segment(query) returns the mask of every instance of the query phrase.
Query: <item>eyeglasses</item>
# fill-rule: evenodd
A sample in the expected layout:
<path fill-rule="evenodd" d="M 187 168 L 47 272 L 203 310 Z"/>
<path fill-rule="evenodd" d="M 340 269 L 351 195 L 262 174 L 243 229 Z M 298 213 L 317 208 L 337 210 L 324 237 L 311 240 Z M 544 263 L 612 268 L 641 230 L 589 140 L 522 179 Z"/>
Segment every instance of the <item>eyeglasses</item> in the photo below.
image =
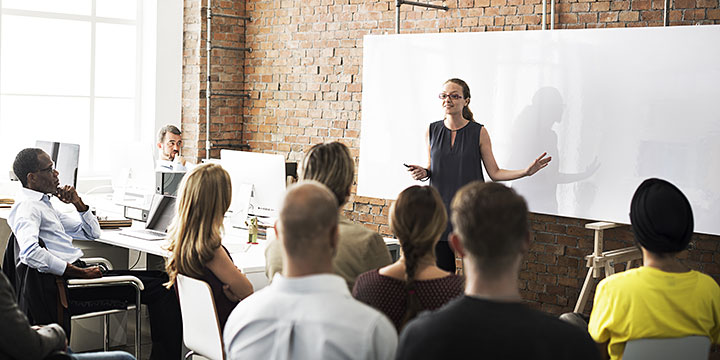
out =
<path fill-rule="evenodd" d="M 49 167 L 37 170 L 36 173 L 39 172 L 53 172 L 54 170 L 54 164 L 51 164 Z"/>
<path fill-rule="evenodd" d="M 438 98 L 442 100 L 449 98 L 453 100 L 458 100 L 463 98 L 463 96 L 458 94 L 452 94 L 440 93 L 439 95 L 438 93 Z"/>

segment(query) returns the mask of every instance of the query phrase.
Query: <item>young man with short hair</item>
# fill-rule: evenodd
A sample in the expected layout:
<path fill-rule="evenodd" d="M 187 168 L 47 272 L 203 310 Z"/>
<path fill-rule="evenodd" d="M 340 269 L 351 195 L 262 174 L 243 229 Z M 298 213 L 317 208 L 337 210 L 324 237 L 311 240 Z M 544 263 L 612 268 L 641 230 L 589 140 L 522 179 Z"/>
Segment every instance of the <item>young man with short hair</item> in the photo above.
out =
<path fill-rule="evenodd" d="M 451 206 L 451 218 L 454 230 L 449 237 L 451 247 L 463 259 L 466 278 L 465 296 L 452 301 L 435 312 L 422 314 L 408 324 L 401 334 L 397 359 L 483 358 L 490 359 L 596 359 L 598 355 L 596 347 L 587 333 L 546 314 L 532 309 L 523 304 L 517 285 L 518 276 L 523 256 L 528 250 L 530 242 L 527 206 L 524 199 L 513 190 L 499 183 L 485 183 L 477 181 L 463 186 L 454 197 Z"/>

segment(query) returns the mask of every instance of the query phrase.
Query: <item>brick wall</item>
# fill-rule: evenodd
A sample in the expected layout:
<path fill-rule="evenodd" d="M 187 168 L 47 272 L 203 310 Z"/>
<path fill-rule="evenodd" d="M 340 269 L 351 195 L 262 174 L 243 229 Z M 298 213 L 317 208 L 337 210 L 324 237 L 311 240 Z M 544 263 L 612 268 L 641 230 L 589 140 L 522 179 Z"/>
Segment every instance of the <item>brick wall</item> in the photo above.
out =
<path fill-rule="evenodd" d="M 206 99 L 205 95 L 207 74 L 206 37 L 206 1 L 184 0 L 183 82 L 182 123 L 184 144 L 183 152 L 187 157 L 201 159 L 205 157 L 206 121 Z M 243 138 L 242 98 L 229 96 L 215 96 L 211 99 L 210 139 L 213 145 L 210 156 L 214 158 L 219 157 L 219 148 L 237 148 L 246 142 Z M 244 88 L 243 71 L 246 53 L 242 51 L 213 49 L 211 61 L 211 92 L 218 92 L 240 94 Z M 245 32 L 246 24 L 244 20 L 215 16 L 212 20 L 211 30 L 213 46 L 220 46 L 241 48 L 245 47 Z M 213 14 L 244 15 L 245 1 L 220 1 L 214 0 L 213 4 Z M 256 127 L 249 131 L 257 131 Z"/>
<path fill-rule="evenodd" d="M 285 154 L 289 160 L 298 161 L 313 143 L 338 140 L 349 146 L 356 161 L 359 153 L 360 108 L 362 85 L 362 37 L 367 34 L 394 33 L 395 2 L 390 0 L 249 0 L 219 2 L 223 6 L 252 17 L 245 30 L 245 43 L 254 50 L 244 57 L 241 70 L 231 66 L 223 67 L 221 71 L 231 71 L 226 86 L 242 86 L 251 96 L 240 108 L 228 105 L 228 112 L 213 130 L 213 137 L 236 139 L 242 136 L 255 151 Z M 542 215 L 532 215 L 534 244 L 523 267 L 520 282 L 523 296 L 535 307 L 554 313 L 572 310 L 586 273 L 584 256 L 592 252 L 592 232 L 583 228 L 588 221 Z M 446 0 L 431 3 L 448 5 L 449 11 L 422 9 L 404 5 L 401 13 L 402 33 L 532 30 L 540 29 L 541 0 Z M 662 26 L 663 0 L 601 1 L 561 1 L 556 4 L 556 29 L 646 26 Z M 198 52 L 194 38 L 200 31 L 186 13 L 186 60 L 184 85 L 183 126 L 204 138 L 204 101 L 195 99 L 193 86 L 204 86 L 200 75 L 204 71 L 204 50 Z M 669 25 L 720 24 L 720 8 L 717 0 L 669 0 Z M 390 235 L 387 219 L 389 200 L 353 196 L 345 208 L 346 215 L 385 235 Z M 693 241 L 694 248 L 684 255 L 691 267 L 712 275 L 720 281 L 720 237 L 696 236 Z M 606 249 L 631 246 L 633 237 L 627 227 L 606 231 Z M 198 5 L 186 0 L 193 13 Z M 235 70 L 243 71 L 243 79 L 237 79 Z"/>

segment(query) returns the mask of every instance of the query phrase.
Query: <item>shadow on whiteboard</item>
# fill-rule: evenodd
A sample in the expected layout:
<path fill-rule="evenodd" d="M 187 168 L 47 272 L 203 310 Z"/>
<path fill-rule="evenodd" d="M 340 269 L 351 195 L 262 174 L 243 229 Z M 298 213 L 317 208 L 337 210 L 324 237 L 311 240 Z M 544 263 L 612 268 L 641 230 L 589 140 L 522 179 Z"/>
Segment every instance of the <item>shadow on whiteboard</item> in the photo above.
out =
<path fill-rule="evenodd" d="M 507 167 L 521 169 L 526 167 L 530 161 L 546 151 L 553 158 L 547 167 L 531 177 L 518 180 L 512 183 L 512 187 L 526 198 L 531 211 L 540 213 L 557 214 L 563 213 L 559 205 L 559 199 L 566 198 L 568 194 L 575 199 L 574 204 L 592 204 L 596 194 L 594 183 L 581 183 L 574 187 L 560 186 L 580 182 L 592 176 L 601 167 L 597 157 L 580 172 L 561 172 L 562 166 L 568 152 L 559 148 L 557 130 L 562 122 L 565 105 L 563 98 L 558 90 L 553 87 L 542 87 L 533 95 L 531 104 L 525 107 L 518 116 L 513 125 L 512 141 L 524 146 L 514 146 Z M 573 149 L 573 153 L 578 153 L 582 149 Z M 583 137 L 585 133 L 581 131 L 578 136 Z M 582 191 L 576 191 L 578 187 L 582 187 Z M 585 143 L 580 139 L 579 144 Z"/>

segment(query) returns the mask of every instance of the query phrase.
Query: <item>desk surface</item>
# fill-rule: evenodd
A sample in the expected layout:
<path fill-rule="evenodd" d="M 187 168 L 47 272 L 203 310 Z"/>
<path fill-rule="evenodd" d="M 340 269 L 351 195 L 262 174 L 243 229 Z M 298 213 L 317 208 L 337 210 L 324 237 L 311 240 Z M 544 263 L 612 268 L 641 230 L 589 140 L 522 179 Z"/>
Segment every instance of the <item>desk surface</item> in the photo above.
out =
<path fill-rule="evenodd" d="M 247 230 L 234 230 L 227 233 L 223 240 L 223 244 L 229 251 L 236 266 L 245 273 L 265 271 L 265 258 L 264 253 L 267 243 L 273 239 L 269 240 L 258 239 L 258 244 L 247 244 Z M 116 246 L 148 253 L 164 257 L 169 257 L 169 252 L 167 249 L 170 241 L 164 240 L 151 241 L 132 237 L 120 234 L 122 230 L 103 230 L 101 237 L 96 241 Z"/>
<path fill-rule="evenodd" d="M 234 262 L 244 273 L 259 272 L 265 272 L 265 258 L 264 253 L 267 243 L 274 238 L 274 231 L 267 231 L 269 240 L 258 239 L 258 244 L 247 245 L 247 230 L 228 227 L 223 243 L 230 253 Z M 111 245 L 143 252 L 164 257 L 170 255 L 167 250 L 168 244 L 167 240 L 151 241 L 131 237 L 120 234 L 121 230 L 103 230 L 101 237 L 95 241 Z M 97 208 L 101 215 L 106 214 L 121 214 L 122 210 L 119 206 L 112 203 L 111 197 L 106 194 L 84 196 L 87 203 Z M 9 208 L 0 208 L 0 218 L 6 219 L 10 212 Z M 385 238 L 385 244 L 390 245 L 399 245 L 398 239 Z M 133 227 L 142 228 L 142 223 L 134 222 Z M 62 206 L 66 204 L 58 204 Z"/>

